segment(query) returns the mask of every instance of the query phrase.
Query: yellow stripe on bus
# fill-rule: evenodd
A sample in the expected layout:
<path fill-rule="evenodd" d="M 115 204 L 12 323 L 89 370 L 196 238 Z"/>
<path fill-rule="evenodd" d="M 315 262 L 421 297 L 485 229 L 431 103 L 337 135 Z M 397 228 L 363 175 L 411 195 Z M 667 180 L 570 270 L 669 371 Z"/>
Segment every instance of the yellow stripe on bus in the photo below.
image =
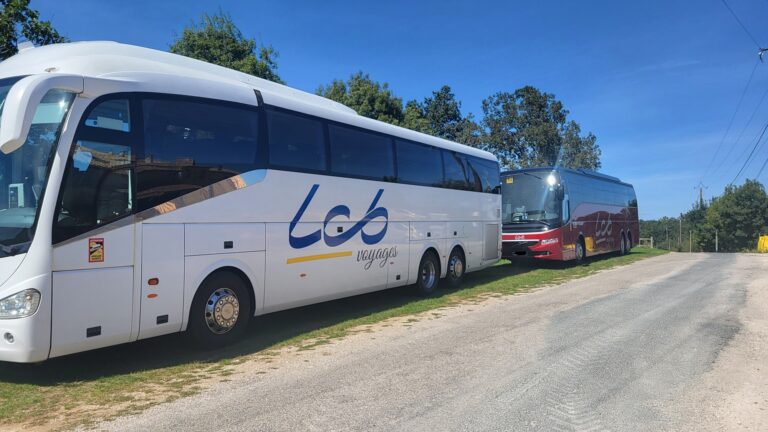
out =
<path fill-rule="evenodd" d="M 290 264 L 318 260 L 336 258 L 343 257 L 352 256 L 352 251 L 343 251 L 345 252 L 328 253 L 324 254 L 312 255 L 290 258 L 287 259 L 287 264 Z"/>

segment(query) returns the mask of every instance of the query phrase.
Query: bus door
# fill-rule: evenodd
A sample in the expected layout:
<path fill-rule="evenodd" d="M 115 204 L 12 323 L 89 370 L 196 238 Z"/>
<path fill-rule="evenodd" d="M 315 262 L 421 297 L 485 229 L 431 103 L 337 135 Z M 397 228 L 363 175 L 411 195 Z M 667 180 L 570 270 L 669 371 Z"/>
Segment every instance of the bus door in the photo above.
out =
<path fill-rule="evenodd" d="M 51 357 L 130 341 L 133 337 L 134 301 L 134 251 L 135 231 L 133 211 L 134 151 L 136 136 L 130 122 L 129 98 L 115 97 L 96 101 L 86 110 L 79 126 L 64 170 L 53 229 L 52 324 Z"/>

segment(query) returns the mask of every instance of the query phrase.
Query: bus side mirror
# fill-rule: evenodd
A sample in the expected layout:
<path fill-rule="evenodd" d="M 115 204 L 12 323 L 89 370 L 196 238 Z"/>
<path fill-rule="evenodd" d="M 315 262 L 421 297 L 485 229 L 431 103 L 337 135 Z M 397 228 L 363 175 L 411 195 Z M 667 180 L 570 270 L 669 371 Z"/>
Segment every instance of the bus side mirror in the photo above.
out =
<path fill-rule="evenodd" d="M 22 79 L 12 86 L 7 95 L 0 118 L 0 151 L 5 154 L 9 154 L 22 146 L 26 139 L 36 111 L 42 99 L 50 90 L 59 89 L 79 94 L 84 91 L 84 80 L 82 76 L 58 74 L 41 74 L 27 77 Z"/>
<path fill-rule="evenodd" d="M 561 183 L 556 186 L 556 196 L 557 200 L 562 201 L 564 198 L 564 188 Z"/>

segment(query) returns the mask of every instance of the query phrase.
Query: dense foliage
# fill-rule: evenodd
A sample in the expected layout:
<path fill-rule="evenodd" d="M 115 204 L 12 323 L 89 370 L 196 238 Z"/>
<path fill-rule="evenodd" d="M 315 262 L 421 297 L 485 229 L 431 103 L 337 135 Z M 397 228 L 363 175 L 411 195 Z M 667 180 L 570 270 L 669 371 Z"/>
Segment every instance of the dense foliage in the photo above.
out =
<path fill-rule="evenodd" d="M 500 92 L 484 100 L 482 106 L 484 114 L 483 123 L 486 131 L 485 140 L 490 150 L 497 154 L 504 165 L 511 167 L 532 167 L 558 165 L 574 168 L 586 168 L 595 170 L 600 167 L 600 150 L 596 143 L 596 137 L 590 133 L 585 136 L 581 135 L 580 126 L 574 121 L 567 121 L 568 112 L 553 94 L 545 93 L 531 86 L 525 86 L 512 93 Z"/>
<path fill-rule="evenodd" d="M 735 252 L 755 249 L 760 235 L 768 234 L 768 196 L 763 185 L 756 180 L 747 180 L 742 186 L 727 186 L 722 196 L 714 198 L 709 202 L 697 202 L 691 210 L 677 218 L 666 217 L 656 220 L 640 221 L 641 237 L 653 237 L 657 247 L 676 250 L 680 244 L 679 250 L 714 251 L 716 234 L 718 250 L 722 252 Z M 682 220 L 682 237 L 680 226 Z"/>
<path fill-rule="evenodd" d="M 362 72 L 357 72 L 350 77 L 348 81 L 335 80 L 328 85 L 319 87 L 317 93 L 325 97 L 341 103 L 357 111 L 360 115 L 393 124 L 402 124 L 404 117 L 401 98 L 394 96 L 390 90 L 387 83 L 382 84 L 372 80 L 369 75 Z"/>
<path fill-rule="evenodd" d="M 226 13 L 220 11 L 214 15 L 203 14 L 199 22 L 193 23 L 184 29 L 182 34 L 170 47 L 170 52 L 216 64 L 262 78 L 279 83 L 283 82 L 277 73 L 277 51 L 270 46 L 258 45 L 254 39 L 245 37 Z"/>
<path fill-rule="evenodd" d="M 461 105 L 449 86 L 445 85 L 421 101 L 412 100 L 403 105 L 402 100 L 394 95 L 387 84 L 372 80 L 369 75 L 359 72 L 352 75 L 347 81 L 335 80 L 326 86 L 322 86 L 317 90 L 318 94 L 349 106 L 362 115 L 454 141 L 488 150 L 497 155 L 505 167 L 512 168 L 559 165 L 575 168 L 599 169 L 600 165 L 600 149 L 593 134 L 583 135 L 577 122 L 567 119 L 568 112 L 552 94 L 544 93 L 529 85 L 510 93 L 500 92 L 483 101 L 483 119 L 477 123 L 472 114 L 465 116 L 461 113 Z"/>
<path fill-rule="evenodd" d="M 29 41 L 38 45 L 44 45 L 68 41 L 54 29 L 49 21 L 40 21 L 39 12 L 29 7 L 30 0 L 0 0 L 0 61 L 17 54 L 17 44 L 21 41 Z"/>

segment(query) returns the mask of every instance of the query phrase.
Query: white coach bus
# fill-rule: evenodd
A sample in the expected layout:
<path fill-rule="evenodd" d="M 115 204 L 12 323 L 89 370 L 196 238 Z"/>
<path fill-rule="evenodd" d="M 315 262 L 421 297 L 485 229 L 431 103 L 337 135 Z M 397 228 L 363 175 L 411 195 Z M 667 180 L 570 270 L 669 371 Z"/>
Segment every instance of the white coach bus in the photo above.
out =
<path fill-rule="evenodd" d="M 333 101 L 221 67 L 163 52 L 108 42 L 87 42 L 28 48 L 0 64 L 0 361 L 30 362 L 185 330 L 205 345 L 230 343 L 243 333 L 250 317 L 293 307 L 410 284 L 426 295 L 434 291 L 441 277 L 456 285 L 465 273 L 494 265 L 500 257 L 500 224 L 499 165 L 493 154 L 366 118 Z"/>

